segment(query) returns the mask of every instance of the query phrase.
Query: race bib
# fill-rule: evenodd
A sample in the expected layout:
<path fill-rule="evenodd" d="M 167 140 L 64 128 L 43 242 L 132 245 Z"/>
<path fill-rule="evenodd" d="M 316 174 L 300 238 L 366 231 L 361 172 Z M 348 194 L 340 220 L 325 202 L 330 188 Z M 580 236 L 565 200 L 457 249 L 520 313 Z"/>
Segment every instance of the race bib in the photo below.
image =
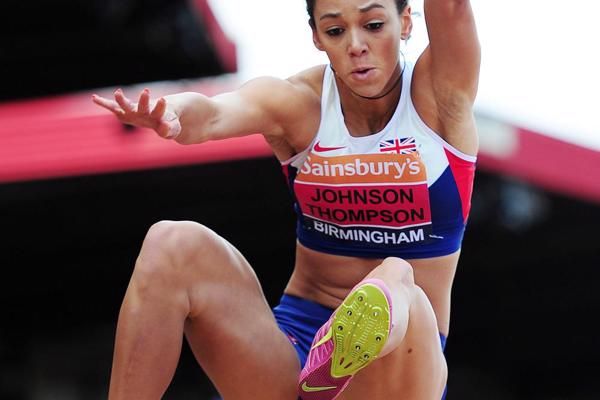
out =
<path fill-rule="evenodd" d="M 305 229 L 318 232 L 323 235 L 344 242 L 348 241 L 379 245 L 402 244 L 428 241 L 432 223 L 426 170 L 418 152 L 413 151 L 406 154 L 391 154 L 387 153 L 322 157 L 312 152 L 299 170 L 295 180 L 295 193 L 304 218 L 303 222 Z"/>

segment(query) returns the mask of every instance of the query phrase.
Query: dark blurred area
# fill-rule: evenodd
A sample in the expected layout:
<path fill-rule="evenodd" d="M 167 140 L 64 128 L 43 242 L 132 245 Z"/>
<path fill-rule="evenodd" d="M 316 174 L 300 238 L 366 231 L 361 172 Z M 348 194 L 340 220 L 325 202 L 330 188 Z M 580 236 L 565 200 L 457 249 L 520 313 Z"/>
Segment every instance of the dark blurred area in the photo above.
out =
<path fill-rule="evenodd" d="M 254 266 L 271 306 L 276 304 L 292 269 L 294 250 L 294 219 L 290 198 L 279 164 L 274 158 L 254 158 L 238 161 L 0 184 L 0 218 L 4 238 L 0 247 L 0 312 L 0 400 L 106 399 L 118 311 L 140 246 L 148 227 L 162 219 L 199 221 L 234 243 Z M 448 400 L 525 400 L 600 399 L 596 377 L 600 371 L 600 341 L 593 325 L 600 312 L 600 243 L 596 230 L 600 223 L 600 205 L 539 188 L 524 181 L 480 168 L 477 172 L 472 211 L 454 288 L 452 325 L 446 353 L 450 370 Z M 0 100 L 7 101 L 144 82 L 217 76 L 234 70 L 219 50 L 198 5 L 206 1 L 133 0 L 26 2 L 11 0 L 3 2 L 0 20 Z M 214 399 L 216 392 L 184 344 L 181 362 L 165 399 Z"/>
<path fill-rule="evenodd" d="M 36 1 L 4 0 L 0 8 L 0 101 L 50 95 L 109 86 L 117 86 L 154 81 L 212 76 L 228 72 L 231 67 L 226 61 L 221 59 L 200 8 L 197 4 L 204 4 L 205 0 L 96 0 L 80 1 L 70 0 Z"/>

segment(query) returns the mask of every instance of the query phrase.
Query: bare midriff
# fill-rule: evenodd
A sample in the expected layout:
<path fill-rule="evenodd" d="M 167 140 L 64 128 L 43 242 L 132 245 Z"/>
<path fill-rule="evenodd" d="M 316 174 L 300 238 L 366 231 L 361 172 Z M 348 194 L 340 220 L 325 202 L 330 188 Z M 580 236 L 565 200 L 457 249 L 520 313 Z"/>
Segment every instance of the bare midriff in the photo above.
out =
<path fill-rule="evenodd" d="M 333 255 L 315 251 L 308 248 L 297 242 L 296 253 L 296 260 L 294 270 L 286 288 L 285 293 L 313 301 L 331 308 L 336 308 L 352 288 L 370 272 L 381 263 L 382 259 L 361 258 Z M 435 312 L 440 332 L 447 335 L 449 328 L 451 289 L 459 257 L 459 251 L 449 255 L 431 258 L 407 260 L 413 268 L 416 285 L 420 286 L 428 297 Z"/>

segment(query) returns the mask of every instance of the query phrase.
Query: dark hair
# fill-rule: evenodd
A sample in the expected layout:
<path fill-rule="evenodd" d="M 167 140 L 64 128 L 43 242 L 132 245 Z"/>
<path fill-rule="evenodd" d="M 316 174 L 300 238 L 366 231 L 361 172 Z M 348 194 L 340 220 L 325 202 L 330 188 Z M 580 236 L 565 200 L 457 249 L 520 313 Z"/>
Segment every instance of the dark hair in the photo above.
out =
<path fill-rule="evenodd" d="M 314 8 L 316 0 L 306 0 L 307 7 L 307 11 L 309 16 L 309 23 L 312 28 L 315 28 L 314 13 Z M 399 13 L 403 12 L 406 7 L 408 4 L 408 0 L 395 0 L 396 5 Z"/>

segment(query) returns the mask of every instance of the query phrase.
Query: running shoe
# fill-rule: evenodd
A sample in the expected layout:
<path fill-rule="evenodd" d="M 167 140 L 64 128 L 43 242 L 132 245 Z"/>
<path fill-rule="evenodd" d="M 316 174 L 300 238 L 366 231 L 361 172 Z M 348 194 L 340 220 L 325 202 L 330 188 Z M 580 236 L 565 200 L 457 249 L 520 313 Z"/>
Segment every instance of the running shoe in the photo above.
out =
<path fill-rule="evenodd" d="M 377 280 L 368 280 L 362 282 L 353 289 L 329 320 L 316 334 L 306 363 L 300 375 L 299 384 L 299 395 L 302 400 L 333 400 L 345 389 L 354 375 L 377 358 L 388 338 L 391 330 L 391 297 L 385 286 Z"/>

